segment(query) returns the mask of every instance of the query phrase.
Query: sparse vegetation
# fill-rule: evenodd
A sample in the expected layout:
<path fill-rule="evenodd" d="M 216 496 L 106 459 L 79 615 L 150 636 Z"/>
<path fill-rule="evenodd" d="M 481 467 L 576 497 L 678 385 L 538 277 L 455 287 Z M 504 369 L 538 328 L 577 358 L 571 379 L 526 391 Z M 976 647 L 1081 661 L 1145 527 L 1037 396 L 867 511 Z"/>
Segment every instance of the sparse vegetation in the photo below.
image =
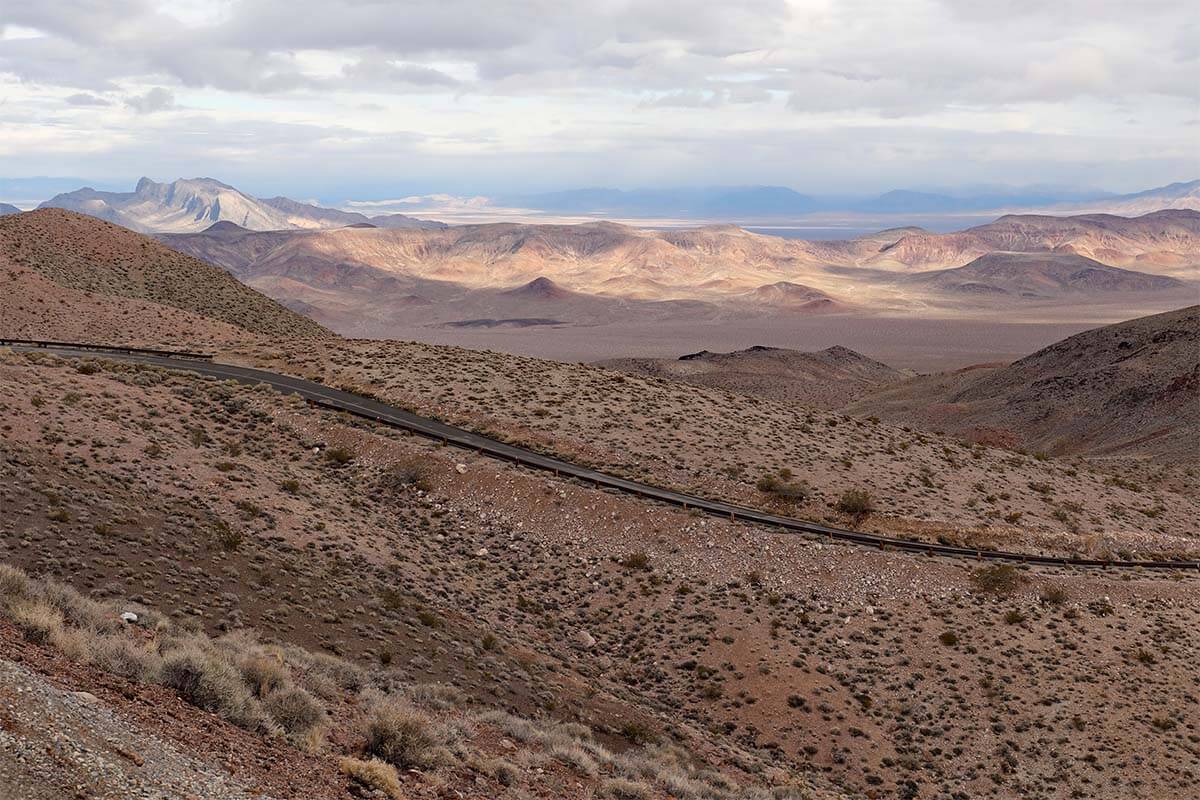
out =
<path fill-rule="evenodd" d="M 842 494 L 837 503 L 837 511 L 856 517 L 863 517 L 875 511 L 872 495 L 864 489 L 848 489 Z"/>

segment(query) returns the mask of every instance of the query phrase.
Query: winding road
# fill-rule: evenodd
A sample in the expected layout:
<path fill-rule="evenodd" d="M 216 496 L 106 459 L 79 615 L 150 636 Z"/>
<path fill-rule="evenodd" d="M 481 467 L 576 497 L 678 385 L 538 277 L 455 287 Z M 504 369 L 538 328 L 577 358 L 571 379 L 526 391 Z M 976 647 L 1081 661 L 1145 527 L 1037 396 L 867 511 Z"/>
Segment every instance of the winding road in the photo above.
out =
<path fill-rule="evenodd" d="M 1052 556 L 970 548 L 913 541 L 836 528 L 809 521 L 774 514 L 642 483 L 574 464 L 524 448 L 518 447 L 358 395 L 303 379 L 258 369 L 218 363 L 206 354 L 41 341 L 0 339 L 0 345 L 16 350 L 49 352 L 62 357 L 102 357 L 189 372 L 220 379 L 231 379 L 246 385 L 266 384 L 284 394 L 295 394 L 315 405 L 353 415 L 529 467 L 541 469 L 638 496 L 731 519 L 764 525 L 779 531 L 798 532 L 869 547 L 963 559 L 1088 568 L 1200 570 L 1200 561 L 1124 561 Z"/>

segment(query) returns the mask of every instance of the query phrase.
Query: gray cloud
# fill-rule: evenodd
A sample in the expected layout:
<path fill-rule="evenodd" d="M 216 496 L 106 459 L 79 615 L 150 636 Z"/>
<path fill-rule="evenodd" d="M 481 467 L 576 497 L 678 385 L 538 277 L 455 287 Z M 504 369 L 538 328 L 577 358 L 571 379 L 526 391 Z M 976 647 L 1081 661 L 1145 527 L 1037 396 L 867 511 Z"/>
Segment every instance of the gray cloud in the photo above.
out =
<path fill-rule="evenodd" d="M 143 94 L 130 96 L 125 98 L 125 104 L 139 114 L 146 114 L 168 110 L 176 108 L 175 96 L 170 90 L 160 87 L 155 87 Z"/>
<path fill-rule="evenodd" d="M 110 106 L 111 102 L 101 97 L 87 93 L 76 93 L 65 98 L 65 102 L 69 105 L 74 106 Z"/>
<path fill-rule="evenodd" d="M 560 180 L 587 180 L 590 163 L 598 181 L 616 180 L 615 153 L 631 166 L 628 183 L 711 182 L 726 168 L 736 183 L 787 175 L 802 189 L 819 172 L 804 160 L 819 152 L 824 164 L 841 163 L 825 146 L 855 140 L 864 149 L 843 168 L 883 185 L 926 174 L 939 160 L 972 159 L 955 165 L 965 179 L 984 179 L 996 164 L 1029 164 L 1035 179 L 1045 170 L 1074 169 L 1074 182 L 1094 182 L 1101 173 L 1128 185 L 1149 164 L 1177 164 L 1194 140 L 1200 29 L 1187 0 L 1063 0 L 1051 4 L 1035 0 L 742 0 L 590 0 L 233 0 L 208 6 L 172 0 L 40 0 L 6 5 L 3 22 L 38 31 L 33 38 L 0 38 L 0 87 L 11 100 L 0 112 L 0 136 L 27 143 L 27 157 L 57 169 L 70 142 L 71 113 L 105 119 L 105 138 L 89 144 L 92 159 L 116 158 L 128 141 L 139 141 L 144 157 L 197 164 L 183 173 L 219 172 L 207 162 L 241 151 L 240 139 L 213 149 L 214 131 L 275 131 L 263 119 L 304 120 L 309 137 L 292 143 L 301 153 L 348 159 L 362 143 L 457 173 L 530 182 L 518 165 L 538 149 Z M 167 144 L 176 121 L 211 127 Z M 145 137 L 145 115 L 170 110 L 152 118 L 160 139 Z M 807 152 L 771 144 L 808 140 Z M 211 109 L 199 118 L 178 106 Z"/>

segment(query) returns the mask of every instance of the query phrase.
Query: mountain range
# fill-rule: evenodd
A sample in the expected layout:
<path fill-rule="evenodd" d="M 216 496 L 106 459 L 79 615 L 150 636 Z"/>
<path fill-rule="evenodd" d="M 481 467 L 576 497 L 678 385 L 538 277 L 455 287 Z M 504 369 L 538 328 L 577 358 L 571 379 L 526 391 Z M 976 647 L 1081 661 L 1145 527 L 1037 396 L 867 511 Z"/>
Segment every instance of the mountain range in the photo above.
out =
<path fill-rule="evenodd" d="M 901 189 L 866 198 L 807 195 L 786 187 L 764 186 L 618 190 L 605 187 L 536 194 L 510 194 L 493 198 L 496 204 L 562 214 L 583 214 L 625 217 L 671 217 L 736 220 L 784 218 L 827 212 L 850 212 L 862 214 L 908 214 L 913 215 L 972 214 L 989 211 L 1020 210 L 1086 210 L 1122 214 L 1142 214 L 1161 209 L 1200 209 L 1200 179 L 1124 195 L 1105 192 L 1034 188 L 1022 189 L 985 189 L 955 193 Z"/>
<path fill-rule="evenodd" d="M 505 193 L 475 200 L 495 209 L 523 209 L 541 214 L 631 218 L 669 218 L 750 223 L 832 214 L 882 218 L 907 215 L 916 218 L 975 216 L 989 212 L 1038 211 L 1059 214 L 1090 212 L 1135 216 L 1165 209 L 1200 209 L 1200 179 L 1128 194 L 1041 187 L 1014 188 L 976 187 L 955 191 L 900 189 L 869 197 L 806 194 L 781 186 L 727 186 L 628 190 L 592 188 L 532 194 Z M 402 227 L 422 224 L 403 214 L 372 216 L 279 197 L 257 198 L 211 178 L 182 179 L 163 185 L 142 177 L 133 192 L 111 191 L 111 182 L 105 182 L 103 191 L 88 187 L 63 191 L 80 179 L 60 178 L 0 179 L 0 197 L 19 203 L 53 193 L 54 197 L 42 204 L 87 213 L 145 232 L 183 232 L 201 230 L 206 225 L 223 219 L 256 230 L 326 227 L 366 223 L 384 227 Z"/>
<path fill-rule="evenodd" d="M 157 183 L 143 176 L 132 192 L 98 191 L 88 187 L 57 195 L 42 204 L 38 208 L 60 208 L 90 215 L 141 232 L 193 232 L 203 230 L 218 222 L 231 222 L 250 230 L 311 229 L 359 225 L 393 228 L 438 228 L 444 225 L 397 214 L 369 218 L 362 214 L 326 208 L 281 197 L 255 198 L 231 186 L 210 178 L 181 179 L 168 183 Z"/>
<path fill-rule="evenodd" d="M 591 324 L 634 318 L 706 319 L 764 314 L 788 317 L 835 313 L 957 313 L 972 309 L 993 310 L 1039 302 L 1085 304 L 1097 299 L 1154 298 L 1158 308 L 1191 302 L 1200 258 L 1200 211 L 1162 211 L 1134 219 L 1097 215 L 1064 218 L 1029 215 L 1013 216 L 957 233 L 935 234 L 916 228 L 893 229 L 845 241 L 809 241 L 759 235 L 731 225 L 657 231 L 604 222 L 575 225 L 474 224 L 440 229 L 386 229 L 371 227 L 253 232 L 224 221 L 201 233 L 159 235 L 172 248 L 225 268 L 248 284 L 294 308 L 304 308 L 338 332 L 384 336 L 397 324 L 454 324 L 480 320 L 550 320 L 558 323 Z"/>

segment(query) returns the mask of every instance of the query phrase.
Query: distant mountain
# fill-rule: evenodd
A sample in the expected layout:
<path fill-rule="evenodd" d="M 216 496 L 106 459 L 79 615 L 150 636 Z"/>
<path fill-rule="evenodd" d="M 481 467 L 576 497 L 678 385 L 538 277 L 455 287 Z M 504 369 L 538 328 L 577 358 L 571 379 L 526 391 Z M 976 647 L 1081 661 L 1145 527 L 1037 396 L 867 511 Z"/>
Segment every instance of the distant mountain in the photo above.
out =
<path fill-rule="evenodd" d="M 281 197 L 258 199 L 212 178 L 181 179 L 170 183 L 157 183 L 143 176 L 132 192 L 98 191 L 89 187 L 58 195 L 41 204 L 40 208 L 60 208 L 90 215 L 140 232 L 173 233 L 200 232 L 219 222 L 229 222 L 249 230 L 318 229 L 373 222 L 365 215 L 320 207 Z M 398 215 L 383 218 L 389 227 L 442 227 L 441 223 L 426 222 Z"/>
<path fill-rule="evenodd" d="M 610 216 L 720 218 L 733 219 L 748 215 L 763 217 L 805 214 L 824 209 L 824 203 L 785 187 L 773 186 L 754 186 L 750 187 L 723 187 L 622 190 L 597 188 L 529 195 L 511 195 L 495 198 L 499 204 L 559 213 L 584 213 Z"/>
<path fill-rule="evenodd" d="M 551 213 L 642 218 L 665 217 L 742 221 L 790 217 L 825 212 L 890 215 L 937 215 L 976 214 L 989 211 L 1097 211 L 1127 215 L 1140 215 L 1163 209 L 1200 209 L 1200 181 L 1191 181 L 1122 196 L 1105 191 L 1036 187 L 1014 188 L 981 187 L 966 191 L 945 192 L 898 189 L 867 198 L 802 194 L 790 188 L 778 186 L 718 187 L 617 190 L 609 188 L 592 188 L 537 194 L 512 194 L 493 197 L 494 204 L 539 210 Z"/>
<path fill-rule="evenodd" d="M 1169 185 L 1136 193 L 1111 197 L 1098 202 L 1082 203 L 1061 207 L 1063 211 L 1079 210 L 1098 211 L 1125 216 L 1143 215 L 1155 211 L 1169 209 L 1179 209 L 1200 211 L 1200 180 L 1175 183 Z"/>
<path fill-rule="evenodd" d="M 816 352 L 757 346 L 744 350 L 728 353 L 699 352 L 682 356 L 677 359 L 635 358 L 601 361 L 598 365 L 634 374 L 667 379 L 698 386 L 723 389 L 790 404 L 828 408 L 838 408 L 870 392 L 906 379 L 906 374 L 845 347 L 837 346 Z"/>
<path fill-rule="evenodd" d="M 977 295 L 1005 295 L 1024 298 L 1045 298 L 1068 294 L 1162 291 L 1185 287 L 1183 282 L 1170 277 L 1154 275 L 1112 267 L 1086 257 L 1070 253 L 1024 253 L 999 252 L 983 255 L 963 267 L 917 273 L 905 277 L 905 282 L 944 292 Z"/>
<path fill-rule="evenodd" d="M 1004 216 L 993 222 L 958 232 L 945 234 L 918 233 L 902 236 L 862 259 L 859 265 L 887 269 L 915 270 L 962 266 L 983 255 L 998 251 L 1075 253 L 1112 266 L 1132 267 L 1157 274 L 1172 274 L 1178 277 L 1194 277 L 1200 262 L 1200 212 L 1187 210 L 1166 210 L 1132 218 L 1101 214 L 1062 217 L 1026 214 Z"/>
<path fill-rule="evenodd" d="M 12 205 L 4 203 L 0 203 L 0 216 L 21 213 L 21 209 Z"/>
<path fill-rule="evenodd" d="M 1200 455 L 1196 437 L 1200 422 L 1200 305 L 1082 332 L 1004 367 L 978 368 L 916 378 L 875 393 L 847 408 L 850 413 L 938 430 L 953 431 L 984 442 L 1025 446 L 1052 454 L 1145 455 L 1195 462 Z"/>
<path fill-rule="evenodd" d="M 571 225 L 490 224 L 431 229 L 390 229 L 363 223 L 323 230 L 250 231 L 223 220 L 200 233 L 158 235 L 168 245 L 219 266 L 279 301 L 303 303 L 328 315 L 315 317 L 349 335 L 386 335 L 413 320 L 433 324 L 476 319 L 551 318 L 568 322 L 614 318 L 638 305 L 636 314 L 790 317 L 885 310 L 909 313 L 914 309 L 977 310 L 995 300 L 1008 306 L 1032 297 L 1079 307 L 1101 294 L 1109 303 L 1128 293 L 1155 292 L 1152 309 L 1188 302 L 1189 286 L 1173 278 L 1194 279 L 1200 260 L 1200 212 L 1166 211 L 1135 219 L 1096 215 L 1073 218 L 1015 215 L 956 234 L 932 234 L 917 228 L 893 229 L 847 241 L 807 241 L 754 234 L 732 225 L 651 230 L 606 222 Z"/>

